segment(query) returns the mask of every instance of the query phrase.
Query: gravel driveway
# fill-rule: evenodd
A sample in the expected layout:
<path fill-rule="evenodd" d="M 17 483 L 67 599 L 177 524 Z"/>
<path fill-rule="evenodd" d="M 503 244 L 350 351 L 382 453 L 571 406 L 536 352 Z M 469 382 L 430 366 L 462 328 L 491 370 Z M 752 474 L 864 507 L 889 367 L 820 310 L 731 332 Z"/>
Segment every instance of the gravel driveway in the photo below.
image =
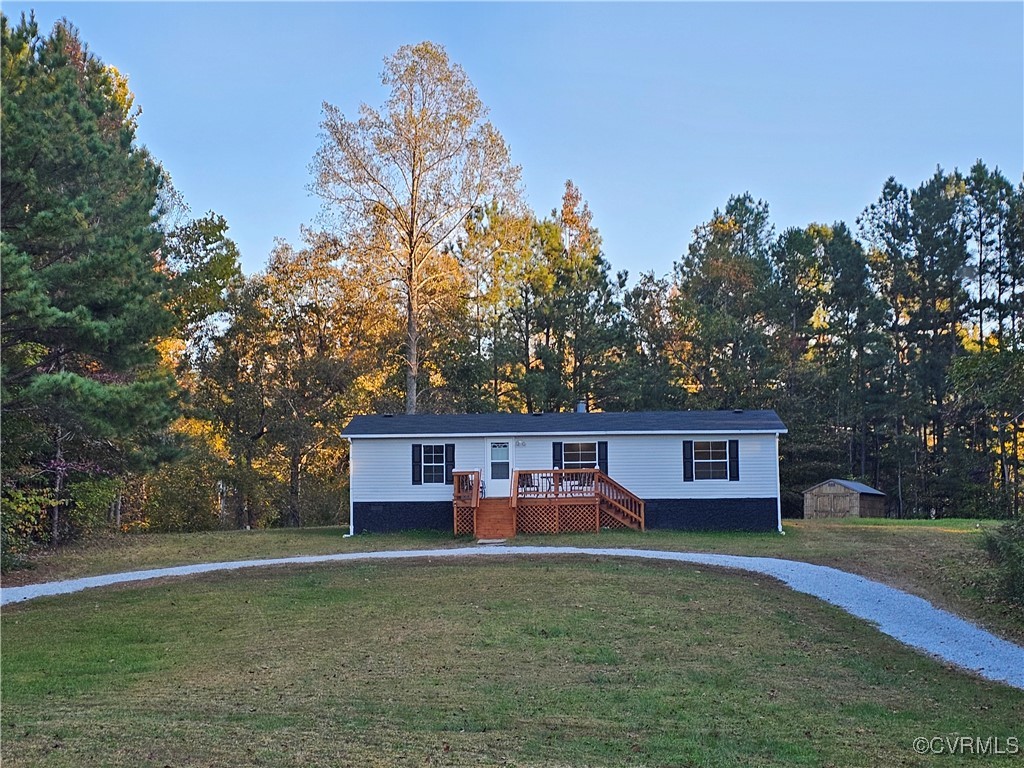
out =
<path fill-rule="evenodd" d="M 43 596 L 65 594 L 113 584 L 252 567 L 382 559 L 477 557 L 527 555 L 563 555 L 606 556 L 673 561 L 737 569 L 759 573 L 778 579 L 794 590 L 817 597 L 877 626 L 879 630 L 903 643 L 941 660 L 972 671 L 985 678 L 1024 690 L 1024 648 L 995 636 L 948 612 L 936 608 L 923 599 L 863 577 L 829 567 L 782 559 L 650 550 L 528 546 L 475 546 L 462 548 L 338 554 L 213 563 L 129 572 L 3 589 L 0 593 L 0 606 Z"/>

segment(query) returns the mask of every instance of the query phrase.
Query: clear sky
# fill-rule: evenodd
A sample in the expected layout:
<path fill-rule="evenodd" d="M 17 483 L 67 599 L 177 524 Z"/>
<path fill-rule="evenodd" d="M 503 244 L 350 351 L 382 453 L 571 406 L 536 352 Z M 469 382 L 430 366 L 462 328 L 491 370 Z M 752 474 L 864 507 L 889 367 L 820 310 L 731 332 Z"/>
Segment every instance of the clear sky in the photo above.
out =
<path fill-rule="evenodd" d="M 853 219 L 878 196 L 888 176 L 914 187 L 941 167 L 967 169 L 979 157 L 1018 184 L 1024 173 L 1024 3 L 467 3 L 4 3 L 3 10 L 12 21 L 32 7 L 46 32 L 63 15 L 77 25 L 93 52 L 128 75 L 142 112 L 139 137 L 168 170 L 196 216 L 211 209 L 226 216 L 248 272 L 262 268 L 276 236 L 298 244 L 300 225 L 314 222 L 320 203 L 307 189 L 325 100 L 353 117 L 362 101 L 379 107 L 387 95 L 379 81 L 383 59 L 404 44 L 430 40 L 444 44 L 451 59 L 464 67 L 521 168 L 528 202 L 539 215 L 558 206 L 565 180 L 571 177 L 589 203 L 613 268 L 666 274 L 690 242 L 692 230 L 735 194 L 747 192 L 768 202 L 776 228 Z"/>

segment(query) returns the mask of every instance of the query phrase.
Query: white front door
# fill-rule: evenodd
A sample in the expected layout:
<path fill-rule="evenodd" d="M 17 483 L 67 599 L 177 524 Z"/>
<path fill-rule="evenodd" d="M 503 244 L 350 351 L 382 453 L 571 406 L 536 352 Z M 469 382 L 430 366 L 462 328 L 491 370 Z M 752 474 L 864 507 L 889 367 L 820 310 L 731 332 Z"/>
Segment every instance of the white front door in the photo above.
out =
<path fill-rule="evenodd" d="M 491 497 L 509 497 L 510 493 L 513 464 L 513 441 L 508 439 L 487 441 L 486 472 L 486 496 Z"/>

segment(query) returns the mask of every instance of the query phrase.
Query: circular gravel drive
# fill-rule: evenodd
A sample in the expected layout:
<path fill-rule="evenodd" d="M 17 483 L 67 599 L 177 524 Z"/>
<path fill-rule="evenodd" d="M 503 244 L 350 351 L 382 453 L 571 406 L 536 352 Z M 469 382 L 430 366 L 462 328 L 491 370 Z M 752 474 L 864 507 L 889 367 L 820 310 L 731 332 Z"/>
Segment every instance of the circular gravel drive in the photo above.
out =
<path fill-rule="evenodd" d="M 463 548 L 355 553 L 213 563 L 129 572 L 3 589 L 0 593 L 0 605 L 120 583 L 253 567 L 383 559 L 440 558 L 530 555 L 573 555 L 623 557 L 692 563 L 751 571 L 778 579 L 794 590 L 817 597 L 877 626 L 879 630 L 905 644 L 947 662 L 972 671 L 985 678 L 1024 689 L 1024 648 L 995 636 L 948 612 L 936 608 L 923 599 L 863 577 L 829 567 L 782 559 L 651 550 L 526 546 L 476 546 Z"/>

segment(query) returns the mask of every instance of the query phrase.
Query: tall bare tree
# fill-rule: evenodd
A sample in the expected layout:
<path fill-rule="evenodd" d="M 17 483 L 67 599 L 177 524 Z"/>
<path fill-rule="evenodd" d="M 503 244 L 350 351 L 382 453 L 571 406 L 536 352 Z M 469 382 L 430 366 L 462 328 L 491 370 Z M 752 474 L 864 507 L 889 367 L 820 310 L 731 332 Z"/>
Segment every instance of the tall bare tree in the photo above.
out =
<path fill-rule="evenodd" d="M 486 120 L 487 110 L 462 67 L 450 62 L 442 46 L 429 42 L 403 47 L 386 60 L 381 80 L 391 93 L 381 111 L 362 104 L 357 121 L 348 119 L 338 108 L 325 102 L 321 144 L 313 163 L 313 190 L 324 199 L 326 215 L 347 251 L 347 258 L 359 265 L 367 278 L 390 284 L 405 326 L 406 412 L 416 412 L 424 327 L 429 321 L 433 296 L 450 281 L 452 246 L 467 217 L 487 201 L 515 198 L 521 169 L 511 164 L 508 148 L 498 131 Z"/>

